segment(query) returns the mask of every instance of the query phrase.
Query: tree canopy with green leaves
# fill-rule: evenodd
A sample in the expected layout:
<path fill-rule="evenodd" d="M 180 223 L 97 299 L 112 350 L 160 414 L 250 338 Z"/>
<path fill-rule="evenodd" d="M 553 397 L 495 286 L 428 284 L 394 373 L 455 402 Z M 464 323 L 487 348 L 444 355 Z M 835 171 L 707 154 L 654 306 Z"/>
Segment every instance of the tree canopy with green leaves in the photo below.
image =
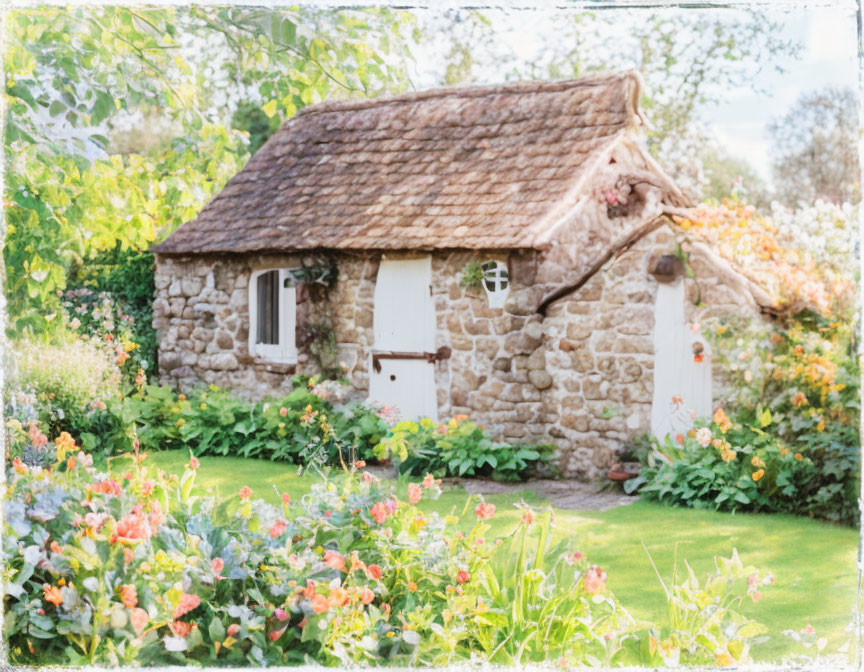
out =
<path fill-rule="evenodd" d="M 328 11 L 312 9 L 201 8 L 153 9 L 81 7 L 18 10 L 7 14 L 5 54 L 7 109 L 4 143 L 8 169 L 4 197 L 7 229 L 4 256 L 10 327 L 15 331 L 42 332 L 58 312 L 57 292 L 63 289 L 69 266 L 94 252 L 119 245 L 142 248 L 192 216 L 241 168 L 249 154 L 248 135 L 231 129 L 230 118 L 239 102 L 250 101 L 271 118 L 287 118 L 303 106 L 328 98 L 372 95 L 405 88 L 408 42 L 417 36 L 408 13 L 381 9 Z M 114 155 L 108 153 L 113 120 L 143 109 L 155 109 L 178 124 L 183 133 L 168 144 L 137 153 Z"/>

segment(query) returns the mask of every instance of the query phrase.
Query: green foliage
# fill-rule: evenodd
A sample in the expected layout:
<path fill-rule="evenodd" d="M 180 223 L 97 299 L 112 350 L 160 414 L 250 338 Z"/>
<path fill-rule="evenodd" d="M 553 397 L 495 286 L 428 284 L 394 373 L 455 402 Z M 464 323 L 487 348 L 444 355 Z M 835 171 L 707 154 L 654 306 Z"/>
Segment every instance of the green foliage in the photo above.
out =
<path fill-rule="evenodd" d="M 133 381 L 138 368 L 152 372 L 157 371 L 158 342 L 156 333 L 152 325 L 152 302 L 155 291 L 153 254 L 118 247 L 95 255 L 84 264 L 76 265 L 70 269 L 69 286 L 63 297 L 68 320 L 78 319 L 77 333 L 104 340 L 108 335 L 118 345 L 135 345 L 128 351 L 131 361 L 123 363 L 122 369 Z"/>
<path fill-rule="evenodd" d="M 243 131 L 249 134 L 249 151 L 253 156 L 267 140 L 279 128 L 279 118 L 275 116 L 270 117 L 257 105 L 248 102 L 239 104 L 232 117 L 231 124 L 232 129 Z"/>
<path fill-rule="evenodd" d="M 405 80 L 403 55 L 412 25 L 407 13 L 379 9 L 328 11 L 312 9 L 278 10 L 243 8 L 136 9 L 123 7 L 60 7 L 16 11 L 8 15 L 5 58 L 7 108 L 4 144 L 7 167 L 4 196 L 8 230 L 4 255 L 10 328 L 15 334 L 50 331 L 59 308 L 56 292 L 65 288 L 69 266 L 84 262 L 93 251 L 113 249 L 117 242 L 139 250 L 194 216 L 248 158 L 247 135 L 228 129 L 226 102 L 214 103 L 214 89 L 257 99 L 264 115 L 290 117 L 298 108 L 337 95 L 369 95 L 391 86 L 401 88 Z M 174 121 L 183 131 L 172 143 L 137 154 L 105 155 L 110 139 L 101 131 L 122 115 L 146 108 Z M 214 80 L 225 79 L 239 87 L 214 86 Z M 201 48 L 180 48 L 196 42 Z"/>
<path fill-rule="evenodd" d="M 397 462 L 400 473 L 418 476 L 428 472 L 436 476 L 477 477 L 483 476 L 505 481 L 518 481 L 535 472 L 538 467 L 548 461 L 553 447 L 545 446 L 513 446 L 492 441 L 481 427 L 462 416 L 458 416 L 441 425 L 426 417 L 418 422 L 406 421 L 398 423 L 373 451 L 379 459 L 393 458 Z"/>
<path fill-rule="evenodd" d="M 715 557 L 716 571 L 700 583 L 690 565 L 685 561 L 686 574 L 679 581 L 677 557 L 673 567 L 673 575 L 668 587 L 654 567 L 665 594 L 668 607 L 668 622 L 641 631 L 625 645 L 625 652 L 622 657 L 629 665 L 674 667 L 680 664 L 695 665 L 726 666 L 751 662 L 750 646 L 766 639 L 767 627 L 745 617 L 739 609 L 748 598 L 756 603 L 762 599 L 759 587 L 774 583 L 773 575 L 762 576 L 755 567 L 743 565 L 735 549 L 730 558 Z"/>
<path fill-rule="evenodd" d="M 14 345 L 16 369 L 6 393 L 7 401 L 15 406 L 29 406 L 32 410 L 30 418 L 42 424 L 54 436 L 66 430 L 78 436 L 92 437 L 117 431 L 121 425 L 115 411 L 121 395 L 121 377 L 117 366 L 112 360 L 112 352 L 97 342 L 89 343 L 78 340 L 70 340 L 58 344 L 30 341 L 23 341 Z M 11 392 L 12 386 L 20 392 Z"/>
<path fill-rule="evenodd" d="M 135 426 L 142 450 L 185 448 L 198 455 L 239 456 L 291 462 L 308 466 L 345 463 L 349 464 L 372 456 L 372 449 L 387 432 L 387 425 L 372 409 L 359 405 L 340 411 L 305 386 L 298 385 L 288 396 L 256 402 L 247 401 L 215 386 L 177 395 L 167 387 L 148 386 L 125 401 L 124 421 Z"/>
<path fill-rule="evenodd" d="M 334 666 L 382 664 L 428 666 L 480 657 L 486 660 L 540 660 L 541 655 L 559 654 L 571 665 L 608 657 L 632 621 L 605 588 L 605 578 L 563 546 L 547 551 L 552 515 L 543 513 L 535 541 L 529 541 L 534 514 L 528 510 L 519 525 L 516 554 L 500 541 L 484 537 L 494 510 L 481 503 L 477 508 L 478 519 L 467 535 L 458 531 L 459 519 L 424 516 L 414 504 L 441 494 L 433 478 L 415 485 L 404 503 L 371 476 L 352 470 L 325 478 L 300 500 L 282 492 L 280 507 L 251 499 L 253 491 L 244 485 L 234 497 L 218 502 L 196 485 L 198 463 L 192 459 L 179 478 L 147 466 L 144 455 L 131 454 L 132 466 L 120 465 L 123 476 L 99 472 L 68 436 L 57 443 L 56 458 L 46 470 L 15 461 L 9 475 L 9 501 L 4 522 L 5 634 L 11 661 L 17 664 L 164 665 L 170 664 L 293 665 L 313 662 Z M 522 647 L 501 631 L 527 635 Z M 507 566 L 499 580 L 489 568 Z"/>
<path fill-rule="evenodd" d="M 472 261 L 467 264 L 464 268 L 460 282 L 461 286 L 474 289 L 482 289 L 483 281 L 486 276 L 485 270 L 480 262 Z"/>

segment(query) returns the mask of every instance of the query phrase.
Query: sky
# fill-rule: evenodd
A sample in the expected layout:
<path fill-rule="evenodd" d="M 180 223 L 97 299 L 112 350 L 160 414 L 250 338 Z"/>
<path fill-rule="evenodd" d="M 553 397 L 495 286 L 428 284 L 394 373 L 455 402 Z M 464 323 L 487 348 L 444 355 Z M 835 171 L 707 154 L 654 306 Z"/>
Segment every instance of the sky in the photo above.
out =
<path fill-rule="evenodd" d="M 722 103 L 702 105 L 701 115 L 708 128 L 731 155 L 747 160 L 767 183 L 771 182 L 769 122 L 787 112 L 800 95 L 831 85 L 858 89 L 856 18 L 855 0 L 837 0 L 837 2 L 822 2 L 821 6 L 805 3 L 772 7 L 760 6 L 769 19 L 782 25 L 777 37 L 798 43 L 801 48 L 798 59 L 784 58 L 776 63 L 785 69 L 781 74 L 772 67 L 766 68 L 751 81 L 722 92 Z M 502 81 L 507 69 L 515 63 L 530 61 L 543 51 L 545 39 L 556 35 L 556 11 L 546 8 L 534 10 L 480 10 L 490 19 L 499 42 L 507 46 L 500 51 L 511 59 L 489 67 L 480 75 L 476 83 L 492 83 Z M 617 40 L 623 43 L 628 23 L 643 20 L 647 13 L 660 11 L 674 13 L 708 11 L 732 21 L 741 19 L 748 3 L 740 3 L 740 8 L 699 10 L 669 7 L 638 10 L 623 8 L 603 11 L 603 16 L 614 17 L 604 29 L 604 35 L 591 37 L 601 49 L 614 51 Z M 417 70 L 413 79 L 418 90 L 440 84 L 441 62 L 448 44 L 446 34 L 425 44 L 416 54 Z M 434 27 L 436 10 L 419 13 Z"/>
<path fill-rule="evenodd" d="M 770 180 L 769 142 L 766 127 L 773 117 L 785 113 L 801 94 L 828 86 L 850 87 L 854 89 L 858 87 L 856 21 L 854 6 L 849 3 L 846 7 L 805 9 L 793 12 L 778 12 L 778 16 L 786 17 L 784 34 L 801 42 L 804 48 L 800 58 L 794 61 L 787 61 L 785 73 L 767 72 L 760 78 L 759 87 L 769 89 L 767 94 L 744 88 L 729 92 L 727 101 L 720 105 L 706 107 L 705 112 L 712 129 L 729 152 L 749 161 L 764 179 Z"/>

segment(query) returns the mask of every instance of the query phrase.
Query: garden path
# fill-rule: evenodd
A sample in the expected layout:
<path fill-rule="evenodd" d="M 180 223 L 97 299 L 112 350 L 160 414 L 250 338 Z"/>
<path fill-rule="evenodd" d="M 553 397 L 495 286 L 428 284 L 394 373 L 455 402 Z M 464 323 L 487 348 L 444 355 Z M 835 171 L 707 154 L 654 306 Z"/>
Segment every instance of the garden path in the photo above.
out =
<path fill-rule="evenodd" d="M 532 479 L 522 482 L 500 482 L 489 479 L 459 478 L 444 479 L 445 484 L 459 485 L 471 494 L 493 495 L 498 494 L 517 496 L 527 490 L 533 493 L 538 497 L 547 501 L 555 508 L 574 510 L 592 510 L 603 511 L 637 502 L 640 497 L 627 495 L 619 490 L 608 490 L 601 484 L 565 479 Z M 379 477 L 395 479 L 398 475 L 392 466 L 376 466 L 367 466 L 367 470 Z"/>

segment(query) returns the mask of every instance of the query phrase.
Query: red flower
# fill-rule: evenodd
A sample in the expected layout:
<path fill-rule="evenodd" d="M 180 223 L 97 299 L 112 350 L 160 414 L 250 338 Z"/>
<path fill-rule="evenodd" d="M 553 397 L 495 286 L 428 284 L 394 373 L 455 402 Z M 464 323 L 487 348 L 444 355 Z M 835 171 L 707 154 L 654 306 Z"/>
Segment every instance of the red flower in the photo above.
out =
<path fill-rule="evenodd" d="M 470 575 L 468 571 L 464 570 L 459 570 L 457 574 L 457 582 L 461 584 L 470 581 Z"/>
<path fill-rule="evenodd" d="M 284 492 L 281 496 L 282 503 L 287 505 L 291 502 L 291 498 L 289 494 Z"/>
<path fill-rule="evenodd" d="M 199 606 L 201 601 L 197 595 L 184 593 L 181 597 L 173 613 L 173 617 L 177 619 L 193 610 Z"/>
<path fill-rule="evenodd" d="M 482 520 L 486 520 L 491 519 L 494 515 L 496 511 L 495 505 L 482 502 L 475 507 L 475 513 L 478 518 Z"/>
<path fill-rule="evenodd" d="M 129 609 L 136 607 L 138 602 L 136 589 L 134 585 L 127 584 L 127 585 L 120 585 L 120 594 L 121 602 Z"/>
<path fill-rule="evenodd" d="M 699 353 L 694 355 L 693 359 L 694 363 L 702 363 L 704 360 L 704 353 Z"/>
<path fill-rule="evenodd" d="M 378 580 L 382 577 L 382 569 L 379 565 L 375 564 L 371 564 L 366 567 L 367 576 L 373 579 Z"/>
<path fill-rule="evenodd" d="M 253 492 L 248 486 L 244 485 L 239 491 L 239 495 L 240 499 L 247 499 L 252 496 Z"/>

